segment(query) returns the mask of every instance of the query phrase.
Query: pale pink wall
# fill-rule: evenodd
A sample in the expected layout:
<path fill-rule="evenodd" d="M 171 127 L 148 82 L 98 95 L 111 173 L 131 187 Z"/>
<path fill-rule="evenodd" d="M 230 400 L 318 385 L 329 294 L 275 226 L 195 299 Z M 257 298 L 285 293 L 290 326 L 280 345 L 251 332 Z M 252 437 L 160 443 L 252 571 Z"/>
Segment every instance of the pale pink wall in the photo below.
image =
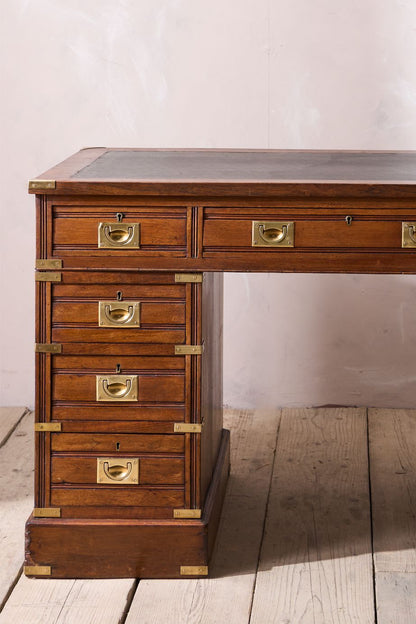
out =
<path fill-rule="evenodd" d="M 195 147 L 416 149 L 416 5 L 413 0 L 255 0 L 213 0 L 208 3 L 197 0 L 66 0 L 2 0 L 0 4 L 0 39 L 2 70 L 0 178 L 2 224 L 1 345 L 2 404 L 33 404 L 33 328 L 34 200 L 26 195 L 26 180 L 83 146 L 146 146 Z M 231 275 L 226 277 L 225 352 L 225 402 L 232 405 L 306 405 L 327 403 L 414 406 L 414 364 L 416 281 L 414 277 Z"/>

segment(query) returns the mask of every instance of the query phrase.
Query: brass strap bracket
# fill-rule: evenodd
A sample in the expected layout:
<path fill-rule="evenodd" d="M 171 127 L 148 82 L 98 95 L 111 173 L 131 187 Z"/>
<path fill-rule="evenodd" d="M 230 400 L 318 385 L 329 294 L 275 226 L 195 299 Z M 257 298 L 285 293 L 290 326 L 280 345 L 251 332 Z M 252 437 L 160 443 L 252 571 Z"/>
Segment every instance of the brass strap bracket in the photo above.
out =
<path fill-rule="evenodd" d="M 201 355 L 203 352 L 203 345 L 175 345 L 175 355 Z"/>
<path fill-rule="evenodd" d="M 31 190 L 42 190 L 55 189 L 56 187 L 56 181 L 54 180 L 47 180 L 35 179 L 33 180 L 29 180 L 28 186 L 30 191 Z"/>
<path fill-rule="evenodd" d="M 60 518 L 61 516 L 61 508 L 34 508 L 33 513 L 33 517 L 38 518 Z"/>
<path fill-rule="evenodd" d="M 63 260 L 61 259 L 36 259 L 35 263 L 35 267 L 36 269 L 45 270 L 61 269 L 63 266 Z"/>
<path fill-rule="evenodd" d="M 35 432 L 61 432 L 62 430 L 62 423 L 58 422 L 43 422 L 39 423 L 35 423 L 34 428 Z"/>
<path fill-rule="evenodd" d="M 174 509 L 173 512 L 173 517 L 176 519 L 197 519 L 201 518 L 201 509 Z"/>
<path fill-rule="evenodd" d="M 51 566 L 30 565 L 32 566 L 25 566 L 23 567 L 23 571 L 26 576 L 50 576 L 51 574 Z"/>
<path fill-rule="evenodd" d="M 201 433 L 202 431 L 202 424 L 192 423 L 174 423 L 174 433 Z"/>
<path fill-rule="evenodd" d="M 63 352 L 62 351 L 62 344 L 58 343 L 36 343 L 35 346 L 35 352 L 38 353 L 49 353 L 54 354 Z"/>
<path fill-rule="evenodd" d="M 60 272 L 39 272 L 35 273 L 35 281 L 46 282 L 61 282 L 62 278 L 62 276 Z"/>
<path fill-rule="evenodd" d="M 208 566 L 180 566 L 180 575 L 189 576 L 207 576 L 208 574 Z"/>
<path fill-rule="evenodd" d="M 203 274 L 201 273 L 178 273 L 180 274 L 175 274 L 175 282 L 178 283 L 202 283 L 203 279 Z"/>

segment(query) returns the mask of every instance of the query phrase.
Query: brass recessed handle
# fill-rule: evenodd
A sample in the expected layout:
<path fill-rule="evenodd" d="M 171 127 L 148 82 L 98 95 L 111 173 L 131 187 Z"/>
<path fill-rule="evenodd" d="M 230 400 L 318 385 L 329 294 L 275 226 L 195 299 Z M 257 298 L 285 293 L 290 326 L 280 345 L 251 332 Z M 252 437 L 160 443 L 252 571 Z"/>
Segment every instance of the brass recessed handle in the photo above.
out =
<path fill-rule="evenodd" d="M 112 483 L 116 482 L 124 485 L 129 484 L 138 484 L 139 478 L 139 458 L 125 458 L 115 457 L 111 458 L 105 457 L 106 458 L 99 457 L 97 460 L 97 483 Z"/>
<path fill-rule="evenodd" d="M 99 327 L 111 327 L 115 326 L 122 327 L 136 327 L 140 326 L 140 302 L 122 301 L 103 301 L 99 303 Z"/>
<path fill-rule="evenodd" d="M 402 222 L 402 248 L 411 247 L 416 247 L 416 223 L 414 222 L 408 223 L 410 222 Z"/>
<path fill-rule="evenodd" d="M 106 461 L 103 464 L 103 469 L 106 476 L 110 479 L 117 481 L 121 481 L 128 478 L 132 471 L 132 462 L 128 461 L 127 464 L 128 465 L 114 464 L 110 466 L 110 462 Z"/>
<path fill-rule="evenodd" d="M 101 222 L 98 226 L 98 248 L 140 248 L 139 239 L 139 223 L 125 223 L 119 222 L 115 223 Z"/>
<path fill-rule="evenodd" d="M 122 375 L 119 374 L 115 375 L 104 376 L 98 375 L 96 377 L 96 401 L 137 401 L 138 389 L 137 375 Z"/>
<path fill-rule="evenodd" d="M 257 246 L 290 247 L 294 247 L 294 222 L 264 222 L 252 221 L 252 246 Z"/>

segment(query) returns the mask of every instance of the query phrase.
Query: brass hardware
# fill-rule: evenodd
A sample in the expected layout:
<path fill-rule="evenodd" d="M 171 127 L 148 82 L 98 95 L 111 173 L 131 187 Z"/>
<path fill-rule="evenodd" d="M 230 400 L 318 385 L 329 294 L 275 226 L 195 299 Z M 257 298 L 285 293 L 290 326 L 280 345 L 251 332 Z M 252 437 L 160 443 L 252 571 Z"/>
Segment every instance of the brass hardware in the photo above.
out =
<path fill-rule="evenodd" d="M 63 352 L 62 351 L 62 344 L 58 343 L 35 343 L 35 352 L 40 353 L 49 353 L 54 354 Z"/>
<path fill-rule="evenodd" d="M 140 326 L 140 302 L 126 301 L 121 302 L 119 299 L 117 302 L 111 301 L 100 301 L 98 305 L 98 321 L 100 327 L 138 327 Z"/>
<path fill-rule="evenodd" d="M 116 374 L 121 374 L 122 370 L 121 372 L 121 366 L 118 362 L 116 365 Z"/>
<path fill-rule="evenodd" d="M 139 458 L 122 458 L 118 457 L 114 458 L 108 457 L 99 457 L 97 460 L 97 483 L 115 484 L 115 482 L 124 484 L 133 484 L 137 485 L 139 481 Z"/>
<path fill-rule="evenodd" d="M 178 274 L 175 274 L 175 282 L 178 283 L 201 283 L 203 280 L 203 274 L 201 273 L 191 274 L 193 273 L 182 273 Z"/>
<path fill-rule="evenodd" d="M 63 260 L 61 259 L 36 259 L 35 264 L 35 268 L 38 269 L 61 269 L 63 265 Z"/>
<path fill-rule="evenodd" d="M 61 432 L 62 430 L 62 423 L 56 422 L 44 422 L 40 423 L 35 423 L 34 428 L 35 432 Z"/>
<path fill-rule="evenodd" d="M 124 218 L 124 214 L 119 212 L 117 212 L 116 215 L 116 219 L 118 223 L 121 223 L 123 218 Z"/>
<path fill-rule="evenodd" d="M 416 222 L 407 223 L 409 222 L 402 222 L 402 248 L 408 247 L 412 248 L 416 247 Z"/>
<path fill-rule="evenodd" d="M 174 509 L 173 512 L 173 517 L 177 519 L 196 519 L 201 518 L 201 509 Z"/>
<path fill-rule="evenodd" d="M 23 571 L 26 576 L 34 576 L 32 575 L 41 576 L 50 576 L 51 574 L 51 566 L 50 566 L 31 565 L 33 566 L 25 566 L 23 567 Z"/>
<path fill-rule="evenodd" d="M 294 247 L 294 222 L 264 222 L 252 221 L 252 246 L 273 247 Z"/>
<path fill-rule="evenodd" d="M 34 180 L 29 180 L 29 190 L 38 190 L 55 189 L 56 187 L 56 181 L 54 180 L 44 180 L 36 179 Z"/>
<path fill-rule="evenodd" d="M 61 273 L 57 272 L 37 272 L 39 273 L 35 273 L 35 281 L 52 282 L 60 282 L 62 278 Z"/>
<path fill-rule="evenodd" d="M 208 574 L 208 566 L 180 566 L 180 573 L 181 575 L 196 576 L 207 576 Z"/>
<path fill-rule="evenodd" d="M 140 223 L 122 223 L 118 220 L 117 223 L 101 222 L 98 226 L 98 248 L 140 248 L 139 235 Z"/>
<path fill-rule="evenodd" d="M 117 301 L 122 301 L 123 295 L 122 296 L 122 291 L 117 291 L 116 297 Z"/>
<path fill-rule="evenodd" d="M 192 423 L 174 423 L 174 433 L 201 433 L 202 431 L 202 424 Z"/>
<path fill-rule="evenodd" d="M 34 508 L 33 512 L 33 516 L 38 518 L 43 517 L 61 517 L 61 508 Z"/>
<path fill-rule="evenodd" d="M 201 345 L 175 345 L 175 355 L 201 355 L 203 351 L 203 346 Z"/>
<path fill-rule="evenodd" d="M 137 375 L 96 375 L 96 401 L 138 401 L 138 379 Z"/>
<path fill-rule="evenodd" d="M 353 217 L 349 215 L 345 217 L 345 221 L 347 225 L 351 225 L 352 223 Z"/>

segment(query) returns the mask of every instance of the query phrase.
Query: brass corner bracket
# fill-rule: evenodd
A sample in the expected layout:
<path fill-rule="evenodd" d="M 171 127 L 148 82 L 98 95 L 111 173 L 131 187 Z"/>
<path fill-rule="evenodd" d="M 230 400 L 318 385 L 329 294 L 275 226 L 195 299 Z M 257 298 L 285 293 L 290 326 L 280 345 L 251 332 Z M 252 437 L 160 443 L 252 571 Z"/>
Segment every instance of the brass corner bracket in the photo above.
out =
<path fill-rule="evenodd" d="M 62 430 L 62 423 L 58 422 L 38 422 L 40 423 L 35 423 L 34 428 L 35 432 L 61 432 Z"/>
<path fill-rule="evenodd" d="M 203 274 L 201 273 L 179 273 L 175 274 L 175 282 L 178 283 L 202 283 L 203 279 Z"/>
<path fill-rule="evenodd" d="M 191 576 L 207 576 L 208 574 L 208 566 L 180 566 L 180 575 Z"/>
<path fill-rule="evenodd" d="M 51 574 L 51 566 L 32 565 L 23 567 L 23 571 L 26 577 L 27 576 L 50 576 Z"/>
<path fill-rule="evenodd" d="M 201 509 L 174 509 L 173 512 L 173 517 L 176 519 L 197 519 L 201 518 Z"/>
<path fill-rule="evenodd" d="M 175 355 L 201 355 L 203 352 L 203 345 L 175 345 Z"/>
<path fill-rule="evenodd" d="M 62 344 L 58 343 L 35 343 L 35 352 L 38 353 L 47 353 L 54 354 L 61 353 L 62 351 Z"/>
<path fill-rule="evenodd" d="M 202 424 L 194 423 L 174 423 L 174 433 L 201 433 L 202 431 Z"/>
<path fill-rule="evenodd" d="M 47 180 L 35 179 L 33 180 L 29 180 L 28 187 L 29 185 L 29 190 L 42 190 L 55 189 L 56 187 L 56 181 L 54 180 Z"/>
<path fill-rule="evenodd" d="M 35 262 L 35 268 L 43 270 L 48 269 L 52 269 L 50 270 L 57 269 L 61 269 L 63 266 L 63 260 L 61 259 L 36 259 Z"/>
<path fill-rule="evenodd" d="M 34 508 L 33 513 L 33 517 L 38 518 L 43 518 L 41 517 L 50 518 L 60 518 L 61 516 L 61 508 L 54 508 L 50 507 L 52 508 Z"/>

